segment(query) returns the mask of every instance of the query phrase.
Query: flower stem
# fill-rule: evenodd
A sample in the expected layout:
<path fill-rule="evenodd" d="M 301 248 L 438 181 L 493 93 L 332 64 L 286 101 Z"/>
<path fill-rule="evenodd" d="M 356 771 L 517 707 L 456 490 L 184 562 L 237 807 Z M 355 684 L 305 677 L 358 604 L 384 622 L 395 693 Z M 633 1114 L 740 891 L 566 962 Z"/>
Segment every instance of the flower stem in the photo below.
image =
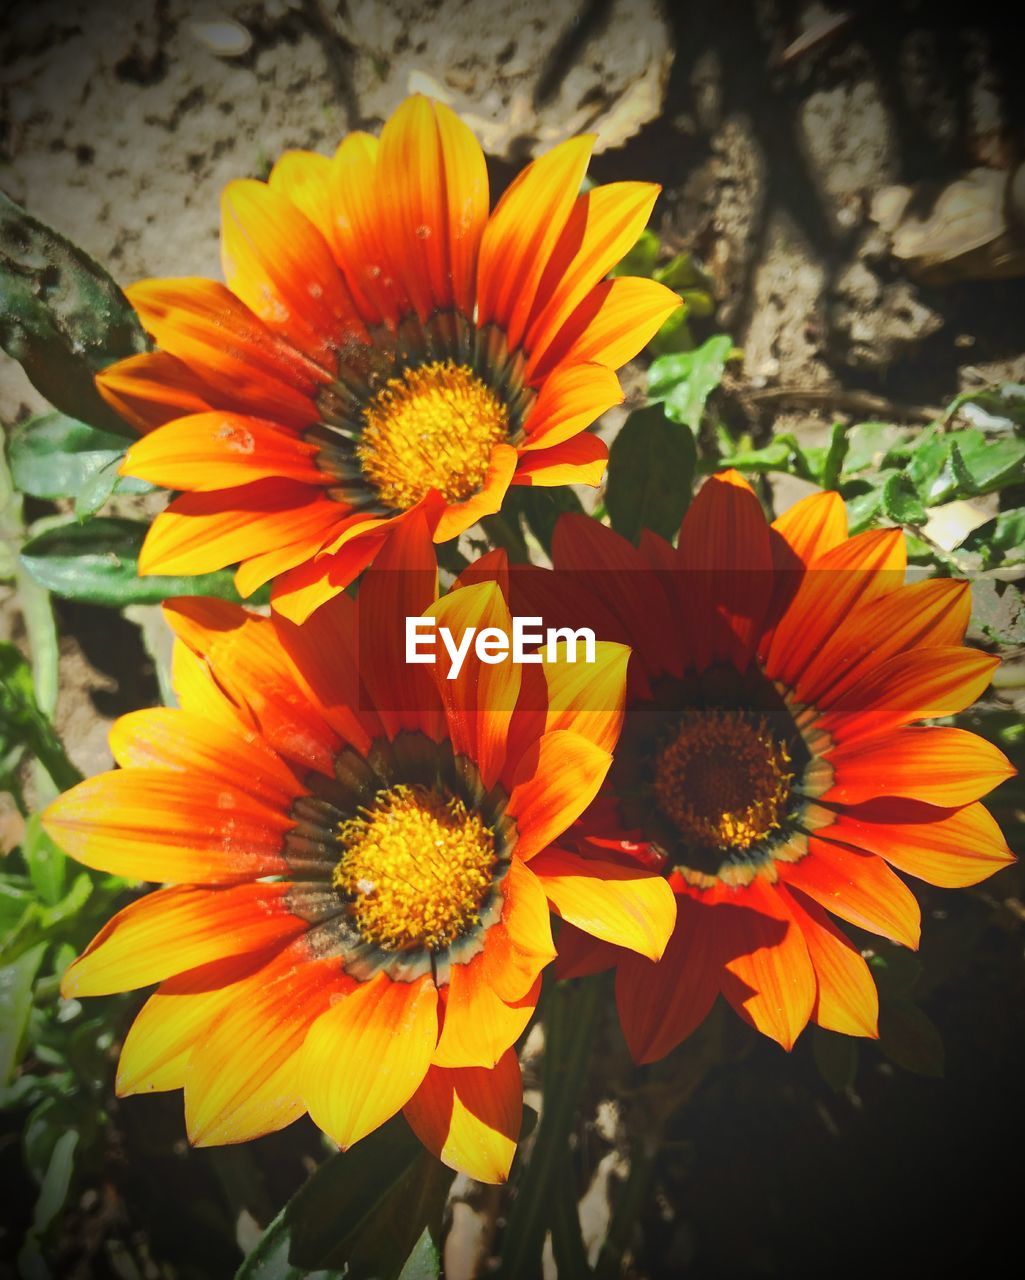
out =
<path fill-rule="evenodd" d="M 586 1077 L 586 1069 L 602 1008 L 603 984 L 598 978 L 572 984 L 556 983 L 547 990 L 543 1011 L 545 1042 L 542 1110 L 530 1159 L 522 1177 L 503 1238 L 499 1275 L 510 1280 L 522 1280 L 541 1275 L 541 1255 L 552 1212 L 552 1190 L 555 1178 L 565 1170 L 565 1153 L 576 1116 L 578 1095 Z"/>

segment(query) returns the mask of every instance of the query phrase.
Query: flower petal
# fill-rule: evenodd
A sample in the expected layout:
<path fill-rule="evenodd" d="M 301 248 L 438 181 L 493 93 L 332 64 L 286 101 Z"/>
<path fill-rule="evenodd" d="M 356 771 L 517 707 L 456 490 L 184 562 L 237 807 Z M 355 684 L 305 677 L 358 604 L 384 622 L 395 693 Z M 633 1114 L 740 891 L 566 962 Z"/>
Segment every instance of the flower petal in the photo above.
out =
<path fill-rule="evenodd" d="M 561 835 L 580 815 L 598 792 L 611 762 L 611 756 L 578 733 L 560 729 L 543 735 L 523 756 L 511 772 L 512 786 L 506 811 L 516 820 L 518 834 L 516 852 L 525 862 Z"/>
<path fill-rule="evenodd" d="M 254 974 L 267 971 L 284 949 L 278 948 L 226 958 L 180 974 L 165 981 L 145 1003 L 129 1029 L 120 1054 L 116 1082 L 117 1097 L 146 1092 L 160 1092 L 183 1087 L 189 1058 L 194 1047 L 207 1033 L 220 1016 L 233 1005 Z"/>
<path fill-rule="evenodd" d="M 420 94 L 409 97 L 382 127 L 377 169 L 379 188 L 389 196 L 379 204 L 382 229 L 395 270 L 422 321 L 437 308 L 456 306 L 466 315 L 472 315 L 474 282 L 478 250 L 488 215 L 489 200 L 487 171 L 482 150 L 470 129 L 447 107 Z"/>
<path fill-rule="evenodd" d="M 345 1150 L 381 1125 L 406 1104 L 424 1080 L 438 1036 L 438 995 L 430 974 L 410 983 L 395 982 L 382 973 L 362 984 L 321 1015 L 311 1028 L 302 1052 L 302 1091 L 313 1120 Z"/>
<path fill-rule="evenodd" d="M 881 856 L 899 871 L 944 888 L 957 888 L 975 884 L 1014 862 L 1014 858 L 997 823 L 981 803 L 976 802 L 959 809 L 936 809 L 906 801 L 883 800 L 838 813 L 834 825 L 819 831 L 817 835 Z"/>
<path fill-rule="evenodd" d="M 540 283 L 524 344 L 526 349 L 539 358 L 579 304 L 636 243 L 649 218 L 660 189 L 655 183 L 620 182 L 597 187 L 577 198 Z"/>
<path fill-rule="evenodd" d="M 581 856 L 553 847 L 535 856 L 530 868 L 539 879 L 547 896 L 563 919 L 605 941 L 628 949 L 656 961 L 662 956 L 676 922 L 676 897 L 665 878 L 640 868 Z"/>
<path fill-rule="evenodd" d="M 224 568 L 255 554 L 304 541 L 311 556 L 320 550 L 345 510 L 311 486 L 293 481 L 272 479 L 209 493 L 185 493 L 158 515 L 148 533 L 139 558 L 139 574 L 201 574 Z"/>
<path fill-rule="evenodd" d="M 283 1128 L 305 1113 L 306 1105 L 300 1085 L 301 1050 L 311 1026 L 332 1001 L 353 985 L 336 958 L 315 959 L 303 955 L 305 944 L 299 942 L 267 969 L 251 977 L 209 1032 L 194 1047 L 188 1061 L 185 1080 L 185 1114 L 189 1139 L 197 1147 L 246 1141 Z"/>
<path fill-rule="evenodd" d="M 286 865 L 282 855 L 283 835 L 295 824 L 289 816 L 216 779 L 159 769 L 130 769 L 101 774 L 86 780 L 57 798 L 42 815 L 45 829 L 69 854 L 90 867 L 134 879 L 214 884 L 285 873 Z"/>
<path fill-rule="evenodd" d="M 181 360 L 224 399 L 225 406 L 254 413 L 289 426 L 306 427 L 320 419 L 312 397 L 329 376 L 265 326 L 243 303 L 221 283 L 199 278 L 140 281 L 125 291 L 146 329 L 162 349 Z"/>
<path fill-rule="evenodd" d="M 907 727 L 871 739 L 855 742 L 848 748 L 842 743 L 827 754 L 834 770 L 834 783 L 821 799 L 829 803 L 856 804 L 882 796 L 902 796 L 941 806 L 957 806 L 973 802 L 1016 773 L 1011 763 L 993 744 L 967 731 L 950 727 Z"/>
<path fill-rule="evenodd" d="M 369 343 L 369 337 L 323 236 L 304 214 L 278 190 L 256 180 L 242 179 L 229 182 L 222 195 L 222 266 L 228 287 L 273 331 L 279 333 L 324 369 L 333 373 L 337 364 L 337 350 L 351 343 Z"/>
<path fill-rule="evenodd" d="M 508 1002 L 500 998 L 488 982 L 488 965 L 482 953 L 466 964 L 453 964 L 446 992 L 444 1020 L 433 1059 L 434 1065 L 448 1067 L 476 1066 L 491 1069 L 518 1038 L 531 1018 L 537 1003 L 541 985 L 540 976 L 521 999 Z"/>
<path fill-rule="evenodd" d="M 636 1062 L 645 1063 L 661 1059 L 691 1034 L 709 1013 L 719 993 L 722 963 L 717 937 L 716 908 L 688 895 L 679 895 L 677 922 L 661 959 L 657 964 L 631 952 L 623 953 L 616 972 L 616 995 L 618 1012 L 626 1041 Z"/>
<path fill-rule="evenodd" d="M 570 484 L 579 484 L 597 487 L 601 482 L 607 466 L 608 448 L 605 442 L 592 434 L 582 433 L 551 447 L 520 454 L 511 483 L 518 486 L 554 487 Z"/>
<path fill-rule="evenodd" d="M 836 926 L 818 904 L 795 889 L 788 891 L 782 886 L 778 891 L 784 898 L 790 911 L 802 930 L 816 976 L 817 992 L 812 1017 L 819 1026 L 842 1034 L 877 1038 L 879 1001 L 876 987 L 868 966 L 855 946 Z"/>
<path fill-rule="evenodd" d="M 842 847 L 830 841 L 812 837 L 809 842 L 809 854 L 796 863 L 779 865 L 780 878 L 789 886 L 796 887 L 829 911 L 855 925 L 914 949 L 919 946 L 921 921 L 920 910 L 915 897 L 880 857 Z"/>
<path fill-rule="evenodd" d="M 510 1048 L 492 1070 L 477 1067 L 450 1069 L 432 1066 L 417 1091 L 404 1108 L 405 1117 L 419 1140 L 446 1165 L 480 1182 L 495 1184 L 505 1182 L 514 1156 L 522 1118 L 522 1085 L 517 1054 Z"/>
<path fill-rule="evenodd" d="M 531 385 L 538 386 L 559 364 L 597 363 L 616 370 L 636 356 L 651 339 L 669 316 L 681 306 L 678 295 L 656 281 L 631 277 L 619 277 L 596 286 L 578 305 L 543 353 L 534 353 L 527 362 L 526 377 Z"/>
<path fill-rule="evenodd" d="M 546 660 L 543 667 L 548 691 L 548 710 L 544 731 L 567 730 L 583 736 L 605 751 L 612 752 L 618 740 L 624 713 L 627 667 L 631 656 L 628 646 L 605 640 L 595 641 L 595 662 L 570 661 L 561 651 L 554 662 Z"/>
<path fill-rule="evenodd" d="M 604 366 L 592 363 L 561 366 L 545 380 L 524 424 L 525 441 L 520 445 L 521 453 L 527 453 L 559 444 L 579 434 L 609 409 L 623 402 L 624 395 L 616 373 Z"/>
<path fill-rule="evenodd" d="M 481 327 L 492 322 L 505 331 L 511 349 L 520 345 L 544 273 L 578 195 L 595 138 L 587 135 L 568 139 L 528 165 L 506 190 L 488 221 L 481 241 L 477 287 L 478 323 Z"/>
<path fill-rule="evenodd" d="M 788 905 L 774 887 L 757 877 L 736 896 L 736 905 L 720 904 L 716 920 L 721 930 L 721 944 L 727 952 L 721 993 L 742 1017 L 789 1051 L 811 1017 L 818 987 L 804 935 Z"/>
<path fill-rule="evenodd" d="M 65 997 L 105 995 L 157 983 L 187 970 L 249 952 L 264 950 L 275 942 L 286 943 L 308 927 L 305 922 L 289 912 L 286 897 L 290 886 L 285 883 L 250 883 L 223 889 L 168 888 L 156 891 L 128 905 L 107 922 L 78 959 L 66 970 L 60 988 Z"/>
<path fill-rule="evenodd" d="M 258 418 L 223 412 L 206 412 L 183 417 L 153 431 L 131 446 L 125 459 L 124 472 L 167 488 L 203 492 L 247 484 L 256 480 L 278 477 L 316 486 L 330 485 L 330 477 L 316 466 L 317 447 L 290 432 Z"/>
<path fill-rule="evenodd" d="M 848 527 L 846 507 L 840 494 L 833 490 L 809 495 L 795 503 L 772 523 L 772 530 L 780 536 L 790 550 L 803 564 L 807 565 L 846 540 Z"/>
<path fill-rule="evenodd" d="M 120 415 L 144 432 L 188 414 L 204 412 L 216 408 L 227 407 L 227 400 L 206 383 L 182 361 L 164 351 L 152 351 L 129 357 L 107 367 L 96 375 L 96 386 L 103 397 Z"/>

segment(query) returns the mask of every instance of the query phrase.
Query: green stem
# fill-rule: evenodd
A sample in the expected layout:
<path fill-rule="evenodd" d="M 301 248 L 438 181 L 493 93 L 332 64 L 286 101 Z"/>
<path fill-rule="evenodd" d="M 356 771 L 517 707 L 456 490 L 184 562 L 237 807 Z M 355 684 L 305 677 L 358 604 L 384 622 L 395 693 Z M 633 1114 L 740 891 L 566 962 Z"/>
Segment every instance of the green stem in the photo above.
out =
<path fill-rule="evenodd" d="M 630 1243 L 631 1236 L 639 1217 L 642 1205 L 647 1195 L 659 1148 L 658 1140 L 642 1137 L 634 1143 L 631 1153 L 629 1173 L 616 1198 L 615 1206 L 606 1236 L 594 1270 L 594 1280 L 617 1280 L 621 1273 L 623 1255 Z"/>
<path fill-rule="evenodd" d="M 481 525 L 493 546 L 505 549 L 511 561 L 524 563 L 529 558 L 526 543 L 515 514 L 500 513 L 481 519 Z"/>
<path fill-rule="evenodd" d="M 578 1095 L 586 1077 L 586 1070 L 603 1003 L 603 982 L 598 978 L 571 984 L 556 984 L 548 989 L 542 1013 L 546 1036 L 542 1110 L 530 1159 L 519 1185 L 502 1241 L 502 1256 L 498 1275 L 509 1280 L 524 1280 L 541 1275 L 541 1258 L 546 1231 L 550 1225 L 553 1181 L 564 1166 L 564 1156 L 576 1116 Z"/>
<path fill-rule="evenodd" d="M 38 762 L 45 770 L 60 793 L 82 781 L 83 775 L 71 761 L 58 737 L 48 725 L 46 728 L 33 735 L 30 747 Z"/>

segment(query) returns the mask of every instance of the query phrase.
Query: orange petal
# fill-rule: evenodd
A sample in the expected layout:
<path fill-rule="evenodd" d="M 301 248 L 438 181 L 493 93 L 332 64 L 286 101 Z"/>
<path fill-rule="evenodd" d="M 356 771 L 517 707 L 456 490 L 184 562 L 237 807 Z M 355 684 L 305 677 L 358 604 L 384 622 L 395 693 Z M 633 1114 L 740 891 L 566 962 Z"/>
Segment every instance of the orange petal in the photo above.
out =
<path fill-rule="evenodd" d="M 581 484 L 596 487 L 601 483 L 608 462 L 608 448 L 604 441 L 594 435 L 583 433 L 554 446 L 521 454 L 511 481 L 512 485 L 554 487 L 570 484 Z"/>
<path fill-rule="evenodd" d="M 493 1067 L 505 1051 L 517 1040 L 532 1016 L 540 991 L 540 976 L 525 995 L 516 1001 L 506 1002 L 497 995 L 488 982 L 488 966 L 483 955 L 479 955 L 467 964 L 453 964 L 446 994 L 445 1011 L 441 1034 L 433 1058 L 434 1065 L 448 1067 Z"/>
<path fill-rule="evenodd" d="M 477 654 L 475 647 L 471 646 L 456 677 L 449 678 L 450 665 L 447 652 L 439 652 L 435 664 L 429 667 L 443 705 L 453 751 L 475 762 L 486 789 L 494 785 L 505 762 L 509 726 L 519 693 L 521 669 L 509 652 L 498 662 L 486 663 Z M 477 628 L 478 635 L 489 628 L 508 638 L 512 632 L 512 622 L 508 606 L 497 583 L 483 582 L 452 591 L 429 607 L 424 615 L 437 619 L 438 628 L 446 628 L 458 642 L 470 628 Z M 443 648 L 442 640 L 436 639 L 438 651 Z"/>
<path fill-rule="evenodd" d="M 245 711 L 230 700 L 214 679 L 205 661 L 177 639 L 173 644 L 171 664 L 171 681 L 180 709 L 186 713 L 200 717 L 206 722 L 234 732 L 250 730 L 252 722 Z"/>
<path fill-rule="evenodd" d="M 810 853 L 795 864 L 780 864 L 779 873 L 786 884 L 802 891 L 832 913 L 853 924 L 916 950 L 920 937 L 920 909 L 912 893 L 881 859 L 872 854 L 860 853 L 812 836 L 809 845 Z"/>
<path fill-rule="evenodd" d="M 161 768 L 196 774 L 231 786 L 274 808 L 285 809 L 306 790 L 282 761 L 255 733 L 246 731 L 237 719 L 234 726 L 226 729 L 183 710 L 161 707 L 133 712 L 119 718 L 112 727 L 109 738 L 111 751 L 117 764 L 123 768 Z"/>
<path fill-rule="evenodd" d="M 109 366 L 96 375 L 96 386 L 106 401 L 123 417 L 144 432 L 185 415 L 225 406 L 224 397 L 220 396 L 182 361 L 164 351 L 151 351 L 127 358 Z"/>
<path fill-rule="evenodd" d="M 176 887 L 156 891 L 130 904 L 108 921 L 82 954 L 66 971 L 60 988 L 65 997 L 104 995 L 146 986 L 199 966 L 266 948 L 278 941 L 283 945 L 308 927 L 305 922 L 290 914 L 285 898 L 290 886 L 284 883 L 253 883 L 222 889 L 199 889 Z"/>
<path fill-rule="evenodd" d="M 379 207 L 383 234 L 397 274 L 422 321 L 437 308 L 456 306 L 466 315 L 472 315 L 474 281 L 478 249 L 489 211 L 488 177 L 483 153 L 471 130 L 448 108 L 419 94 L 406 99 L 385 124 L 380 139 L 377 176 L 380 190 L 388 194 Z"/>
<path fill-rule="evenodd" d="M 838 492 L 828 491 L 811 494 L 797 502 L 773 522 L 771 527 L 784 541 L 797 558 L 806 565 L 846 541 L 848 529 L 846 507 Z"/>
<path fill-rule="evenodd" d="M 525 348 L 539 358 L 579 304 L 635 244 L 648 221 L 660 188 L 653 183 L 621 182 L 595 188 L 577 198 L 540 283 L 525 340 Z"/>
<path fill-rule="evenodd" d="M 295 824 L 287 815 L 218 780 L 164 769 L 130 769 L 96 775 L 59 796 L 42 815 L 45 829 L 68 853 L 90 867 L 134 879 L 214 884 L 285 873 L 286 865 L 282 856 L 283 834 Z"/>
<path fill-rule="evenodd" d="M 274 164 L 268 179 L 268 186 L 293 204 L 317 229 L 330 246 L 333 239 L 334 216 L 331 185 L 332 162 L 329 157 L 307 150 L 290 150 L 283 153 Z"/>
<path fill-rule="evenodd" d="M 488 931 L 482 963 L 485 981 L 503 1001 L 520 1000 L 534 984 L 543 968 L 555 958 L 548 899 L 537 877 L 519 858 L 514 857 L 502 885 L 504 900 L 501 920 Z"/>
<path fill-rule="evenodd" d="M 517 450 L 510 445 L 498 444 L 493 448 L 486 477 L 479 491 L 461 502 L 447 504 L 442 511 L 435 530 L 434 540 L 439 543 L 450 540 L 468 529 L 481 518 L 499 512 L 517 467 Z"/>
<path fill-rule="evenodd" d="M 302 1054 L 302 1091 L 313 1120 L 345 1150 L 381 1125 L 406 1104 L 425 1078 L 438 1037 L 437 990 L 430 974 L 410 983 L 394 982 L 382 973 L 362 984 L 319 1017 L 309 1032 Z"/>
<path fill-rule="evenodd" d="M 273 333 L 221 283 L 199 278 L 141 281 L 125 291 L 145 327 L 163 350 L 183 361 L 222 397 L 225 405 L 296 427 L 310 426 L 320 418 L 312 396 L 330 376 Z"/>
<path fill-rule="evenodd" d="M 722 981 L 722 993 L 735 1010 L 764 1034 L 775 1040 L 789 1052 L 812 1014 L 816 996 L 816 980 L 804 935 L 788 906 L 776 889 L 758 877 L 736 895 L 735 904 L 717 907 L 716 923 L 721 927 L 721 942 L 728 956 Z"/>
<path fill-rule="evenodd" d="M 665 321 L 681 304 L 680 297 L 656 281 L 631 277 L 620 277 L 597 285 L 576 308 L 542 354 L 536 353 L 528 360 L 526 375 L 530 384 L 536 386 L 559 364 L 597 363 L 616 370 L 638 354 L 651 339 Z"/>
<path fill-rule="evenodd" d="M 611 369 L 594 363 L 562 366 L 545 380 L 524 424 L 526 440 L 520 447 L 523 453 L 551 447 L 576 436 L 610 408 L 621 403 L 624 397 L 618 378 Z"/>
<path fill-rule="evenodd" d="M 889 731 L 913 720 L 952 715 L 973 704 L 989 685 L 1000 658 L 962 647 L 916 648 L 895 655 L 868 672 L 817 720 L 817 727 L 848 749 L 856 741 Z"/>
<path fill-rule="evenodd" d="M 712 477 L 704 484 L 687 511 L 680 530 L 677 563 L 682 576 L 678 587 L 692 620 L 687 636 L 690 662 L 700 671 L 718 660 L 731 660 L 741 671 L 748 665 L 768 610 L 772 586 L 772 557 L 769 530 L 754 490 L 734 471 Z"/>
<path fill-rule="evenodd" d="M 369 338 L 327 244 L 315 226 L 291 201 L 267 184 L 249 179 L 230 181 L 222 195 L 222 266 L 228 287 L 273 331 L 282 335 L 323 368 L 333 373 L 337 363 L 336 351 L 353 342 L 369 342 Z"/>
<path fill-rule="evenodd" d="M 842 743 L 827 754 L 835 772 L 834 783 L 822 800 L 848 805 L 884 796 L 902 796 L 941 806 L 959 806 L 975 801 L 1015 773 L 1013 766 L 993 744 L 967 731 L 949 727 L 909 727 L 844 747 Z"/>
<path fill-rule="evenodd" d="M 937 647 L 961 645 L 969 618 L 971 603 L 968 582 L 935 578 L 900 586 L 883 596 L 855 606 L 807 664 L 796 681 L 795 694 L 800 701 L 824 709 L 831 706 L 863 676 L 899 652 L 922 646 Z"/>
<path fill-rule="evenodd" d="M 898 801 L 885 801 L 837 814 L 835 824 L 817 834 L 881 856 L 898 870 L 947 889 L 976 884 L 1015 861 L 998 824 L 978 801 L 956 810 L 931 809 Z"/>
<path fill-rule="evenodd" d="M 272 969 L 257 974 L 238 992 L 232 1004 L 190 1053 L 185 1080 L 185 1114 L 189 1139 L 197 1147 L 246 1141 L 283 1128 L 307 1111 L 301 1084 L 301 1051 L 312 1025 L 330 1004 L 353 985 L 336 958 L 301 960 L 299 951 L 280 957 Z"/>
<path fill-rule="evenodd" d="M 576 200 L 594 142 L 591 135 L 566 140 L 526 167 L 506 190 L 487 223 L 481 243 L 477 286 L 478 326 L 493 322 L 505 331 L 511 349 L 520 345 L 543 275 Z"/>
<path fill-rule="evenodd" d="M 632 1055 L 639 1064 L 661 1059 L 685 1039 L 705 1019 L 719 992 L 722 961 L 716 941 L 716 910 L 682 894 L 678 900 L 677 924 L 658 964 L 632 953 L 623 953 L 616 974 L 616 998 L 622 1029 Z"/>
<path fill-rule="evenodd" d="M 272 592 L 272 604 L 274 611 L 299 625 L 323 605 L 336 598 L 352 584 L 386 544 L 393 522 L 383 521 L 376 523 L 371 521 L 367 532 L 355 535 L 338 550 L 331 553 L 319 552 L 313 557 L 281 573 L 275 582 Z"/>
<path fill-rule="evenodd" d="M 129 1029 L 120 1054 L 115 1090 L 119 1097 L 146 1092 L 160 1092 L 183 1087 L 189 1058 L 196 1043 L 203 1038 L 222 1013 L 229 1009 L 254 974 L 265 971 L 281 952 L 280 948 L 232 957 L 194 969 L 166 980 L 145 1003 Z"/>
<path fill-rule="evenodd" d="M 600 939 L 638 953 L 655 962 L 662 956 L 676 922 L 676 898 L 668 883 L 662 876 L 640 868 L 580 856 L 552 847 L 533 858 L 530 869 L 537 875 L 546 894 L 562 918 Z"/>
<path fill-rule="evenodd" d="M 404 1108 L 405 1117 L 421 1142 L 446 1165 L 480 1182 L 495 1184 L 505 1182 L 514 1156 L 522 1119 L 522 1086 L 518 1058 L 510 1048 L 492 1070 L 477 1068 L 448 1069 L 432 1066 L 417 1091 Z"/>
<path fill-rule="evenodd" d="M 309 547 L 310 557 L 318 551 L 344 513 L 344 509 L 309 485 L 274 479 L 209 493 L 188 493 L 178 498 L 154 520 L 139 556 L 140 574 L 202 574 L 229 566 L 258 553 L 302 541 Z"/>
<path fill-rule="evenodd" d="M 242 485 L 264 478 L 281 477 L 308 484 L 326 486 L 332 481 L 315 463 L 317 448 L 291 432 L 257 418 L 223 412 L 207 412 L 183 417 L 150 433 L 130 448 L 124 462 L 124 472 L 167 488 L 202 492 Z"/>
<path fill-rule="evenodd" d="M 606 971 L 631 958 L 640 959 L 634 954 L 602 942 L 563 920 L 558 929 L 558 952 L 553 968 L 554 976 L 560 980 L 568 980 Z M 716 980 L 713 998 L 719 988 Z"/>
<path fill-rule="evenodd" d="M 624 712 L 627 668 L 631 653 L 627 646 L 604 640 L 595 641 L 595 662 L 569 661 L 566 653 L 560 652 L 555 662 L 545 660 L 544 671 L 548 692 L 548 710 L 544 731 L 567 730 L 583 736 L 605 751 L 612 752 L 618 740 Z"/>
<path fill-rule="evenodd" d="M 184 597 L 164 603 L 164 615 L 175 634 L 208 663 L 217 682 L 237 706 L 248 711 L 267 743 L 275 752 L 302 768 L 333 774 L 333 758 L 341 743 L 296 676 L 294 668 L 284 653 L 272 621 L 229 603 L 198 597 Z"/>
<path fill-rule="evenodd" d="M 507 810 L 517 824 L 516 854 L 525 862 L 556 839 L 578 818 L 598 792 L 611 762 L 611 756 L 581 735 L 567 730 L 556 730 L 545 734 L 525 754 L 511 772 L 512 784 Z"/>
<path fill-rule="evenodd" d="M 811 564 L 776 628 L 767 652 L 765 666 L 769 675 L 792 685 L 830 636 L 837 632 L 856 605 L 893 591 L 902 584 L 906 566 L 906 546 L 901 529 L 867 530 L 821 555 Z"/>
<path fill-rule="evenodd" d="M 852 942 L 840 931 L 818 904 L 795 889 L 789 892 L 782 886 L 779 891 L 803 933 L 817 980 L 817 993 L 812 1017 L 819 1026 L 847 1035 L 878 1038 L 878 993 L 868 965 Z"/>

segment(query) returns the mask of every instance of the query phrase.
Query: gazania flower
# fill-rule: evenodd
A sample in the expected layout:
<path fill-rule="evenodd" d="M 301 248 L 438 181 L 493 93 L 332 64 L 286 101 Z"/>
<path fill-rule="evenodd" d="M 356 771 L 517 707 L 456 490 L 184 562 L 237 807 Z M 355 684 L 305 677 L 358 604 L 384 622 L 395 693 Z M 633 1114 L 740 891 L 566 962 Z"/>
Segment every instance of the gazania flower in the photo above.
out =
<path fill-rule="evenodd" d="M 703 1020 L 720 993 L 745 1020 L 789 1049 L 808 1021 L 850 1035 L 877 1035 L 878 996 L 866 962 L 832 917 L 914 948 L 919 943 L 920 908 L 898 872 L 949 888 L 976 883 L 1011 861 L 1006 842 L 979 799 L 1013 771 L 990 743 L 957 728 L 912 723 L 958 712 L 973 702 L 987 685 L 997 660 L 962 644 L 970 607 L 968 584 L 944 578 L 905 584 L 906 553 L 901 530 L 884 529 L 847 537 L 844 505 L 836 493 L 811 495 L 769 526 L 750 487 L 733 472 L 705 483 L 685 517 L 677 549 L 648 532 L 636 548 L 594 520 L 565 516 L 555 532 L 552 571 L 526 571 L 515 612 L 543 612 L 549 625 L 568 618 L 633 645 L 624 727 L 606 787 L 573 830 L 573 844 L 584 854 L 663 869 L 679 901 L 676 930 L 658 964 L 594 942 L 565 925 L 559 933 L 560 969 L 566 976 L 615 965 L 619 1017 L 634 1057 L 649 1062 L 669 1052 Z"/>
<path fill-rule="evenodd" d="M 177 636 L 173 676 L 181 708 L 138 711 L 117 721 L 110 742 L 120 769 L 90 779 L 59 798 L 45 814 L 46 829 L 82 862 L 111 872 L 167 884 L 116 915 L 64 976 L 66 994 L 102 994 L 159 983 L 126 1037 L 116 1082 L 120 1094 L 184 1088 L 187 1131 L 197 1145 L 238 1142 L 281 1128 L 305 1112 L 345 1148 L 402 1109 L 423 1142 L 447 1162 L 487 1182 L 504 1179 L 514 1151 L 521 1113 L 519 1070 L 512 1046 L 535 1010 L 542 969 L 554 956 L 548 909 L 614 943 L 657 957 L 671 932 L 676 903 L 663 879 L 545 849 L 591 801 L 605 776 L 621 717 L 627 653 L 619 644 L 599 644 L 594 665 L 546 664 L 522 696 L 520 665 L 483 665 L 471 655 L 455 681 L 402 661 L 403 619 L 427 611 L 459 636 L 467 625 L 509 627 L 509 611 L 496 584 L 482 581 L 435 600 L 436 569 L 427 528 L 408 521 L 363 583 L 358 603 L 344 594 L 302 627 L 211 600 L 179 599 L 165 610 Z M 356 657 L 361 636 L 373 646 Z"/>
<path fill-rule="evenodd" d="M 266 181 L 231 182 L 223 196 L 222 258 L 227 286 L 203 279 L 150 280 L 127 293 L 159 350 L 106 369 L 97 384 L 115 408 L 149 433 L 129 450 L 123 471 L 183 492 L 154 523 L 140 558 L 141 572 L 197 574 L 241 561 L 236 583 L 244 596 L 275 577 L 274 606 L 297 622 L 350 583 L 403 522 L 433 495 L 442 497 L 433 538 L 448 541 L 500 507 L 509 485 L 598 484 L 604 469 L 607 447 L 584 429 L 623 397 L 614 371 L 638 352 L 679 304 L 677 296 L 651 279 L 604 279 L 645 227 L 659 188 L 626 181 L 579 193 L 593 138 L 570 139 L 528 166 L 490 212 L 485 157 L 470 131 L 446 107 L 417 95 L 397 110 L 378 139 L 360 132 L 346 137 L 333 157 L 289 151 Z"/>

